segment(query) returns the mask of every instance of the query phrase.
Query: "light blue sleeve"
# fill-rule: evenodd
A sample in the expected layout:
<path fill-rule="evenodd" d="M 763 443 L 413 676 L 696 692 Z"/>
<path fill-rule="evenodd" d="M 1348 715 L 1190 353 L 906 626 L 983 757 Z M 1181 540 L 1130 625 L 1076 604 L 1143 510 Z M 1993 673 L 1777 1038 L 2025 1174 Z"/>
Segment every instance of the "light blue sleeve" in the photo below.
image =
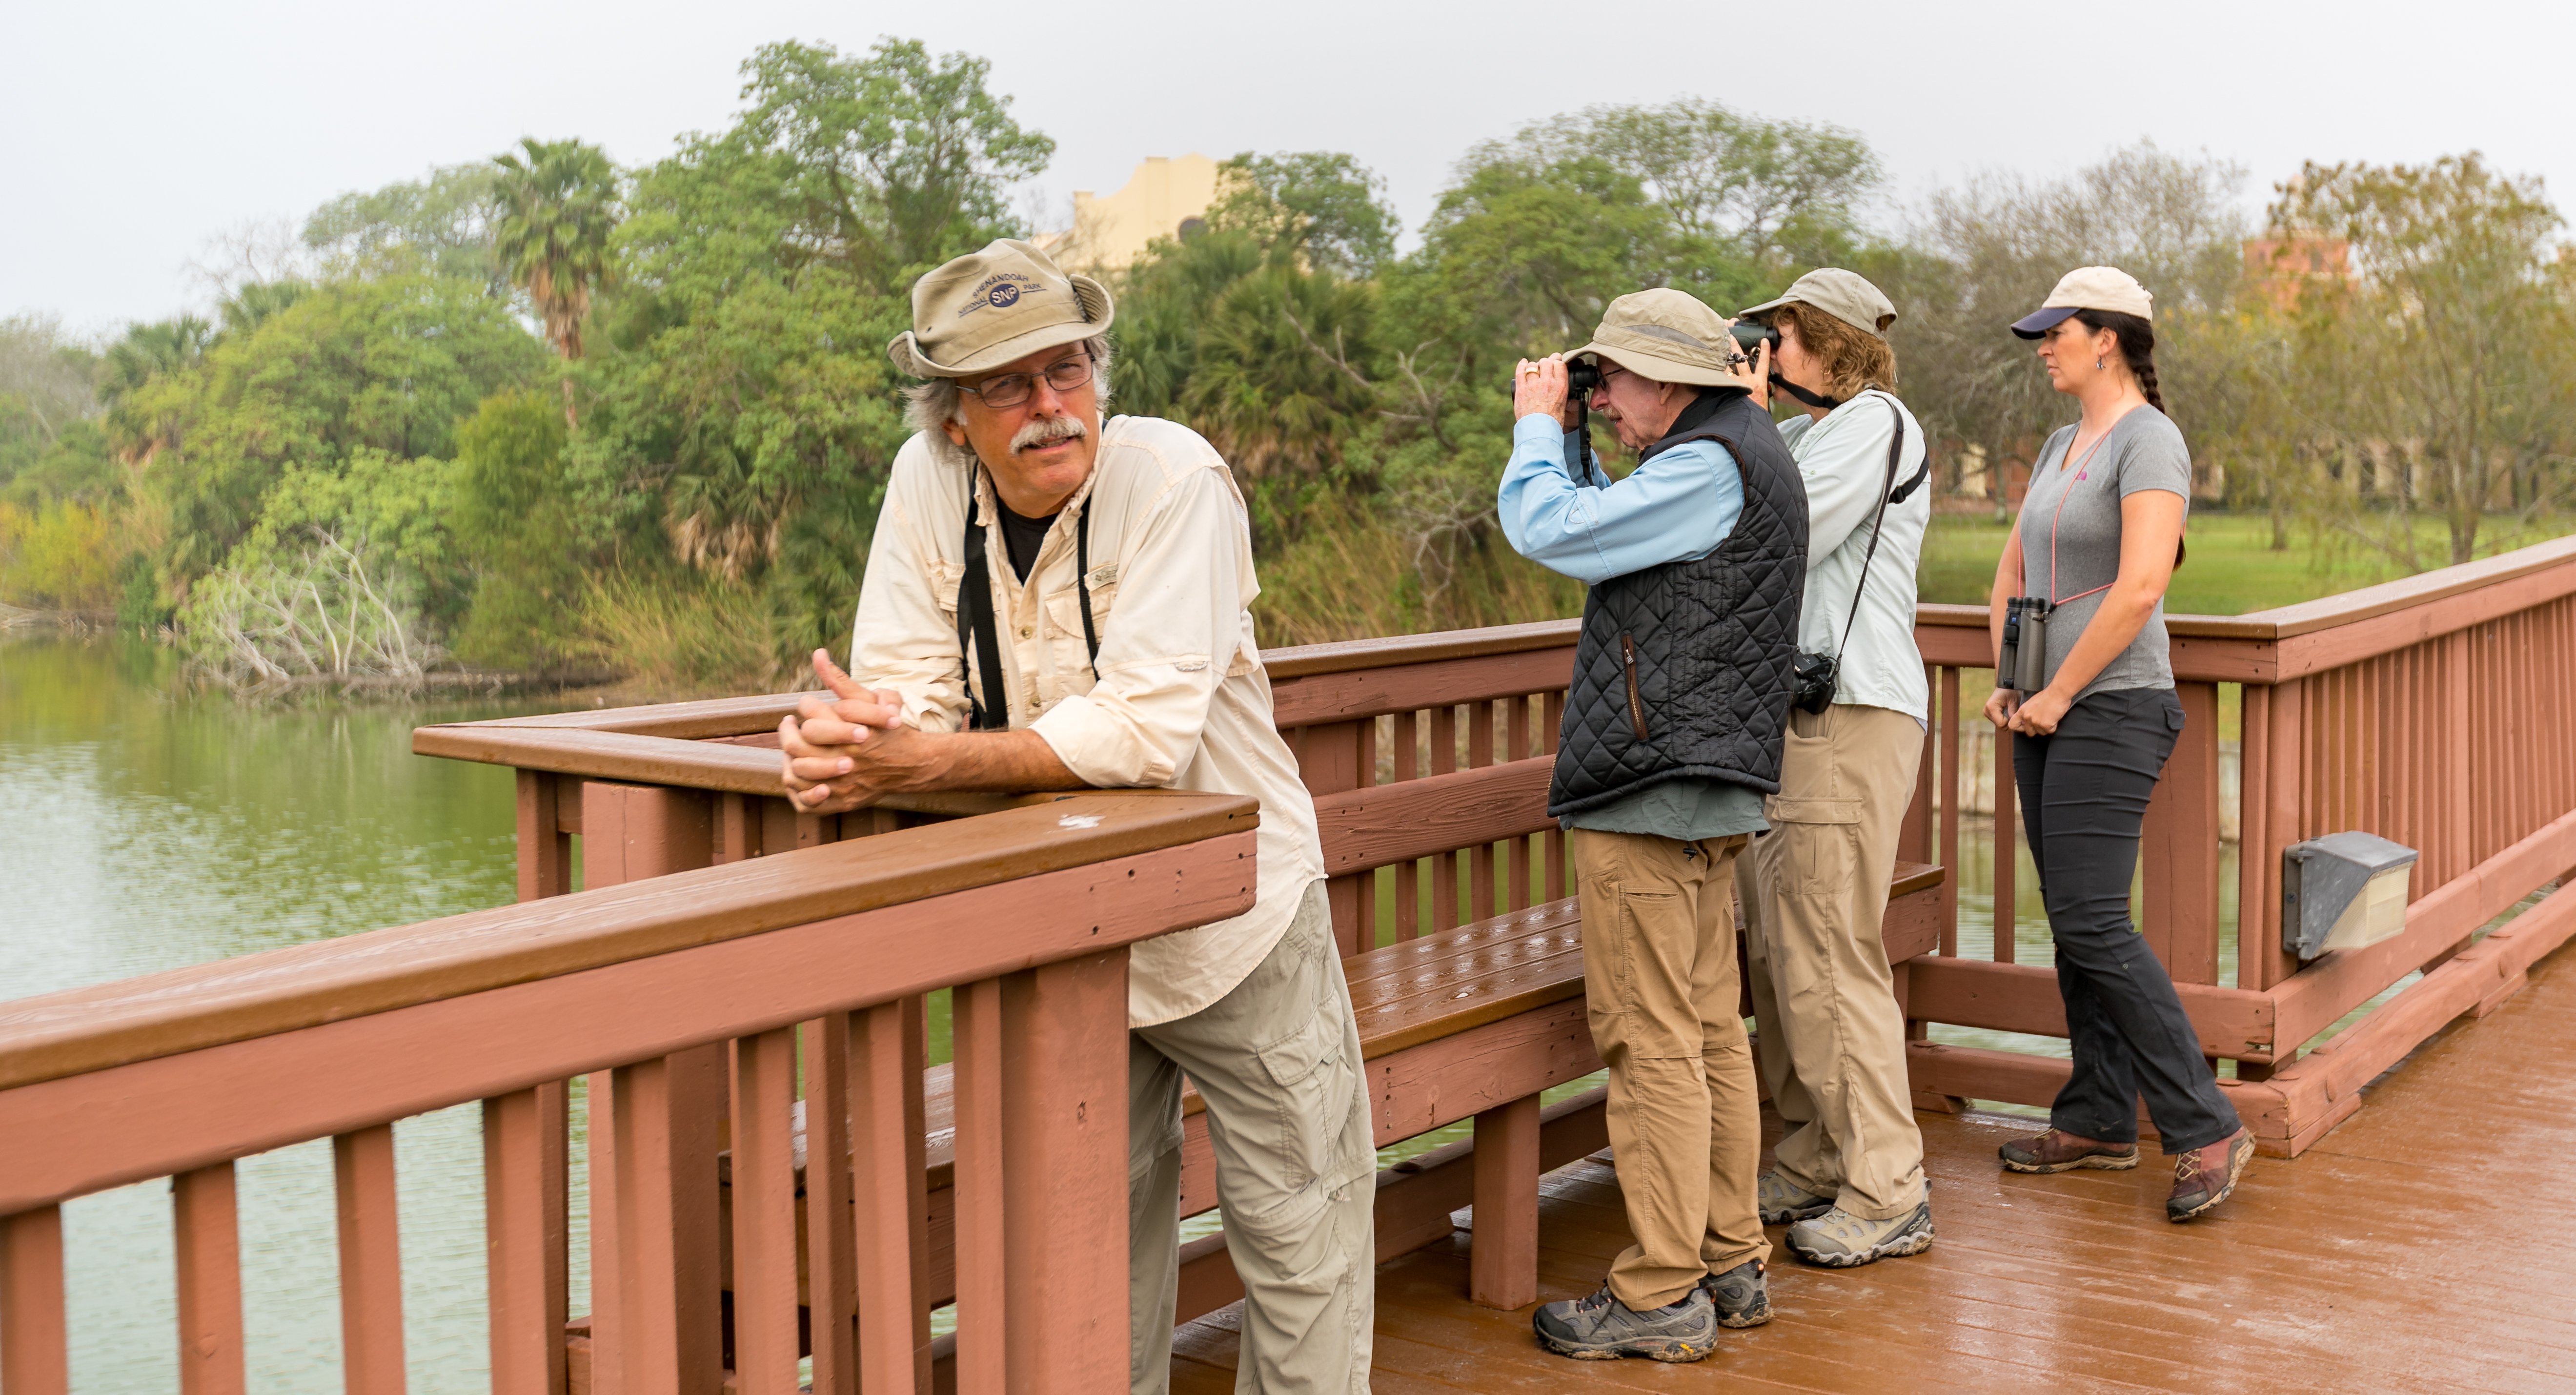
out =
<path fill-rule="evenodd" d="M 1564 433 L 1551 418 L 1533 414 L 1515 424 L 1513 454 L 1500 485 L 1497 508 L 1505 538 L 1519 555 L 1590 585 L 1668 562 L 1696 559 L 1715 549 L 1731 532 L 1742 510 L 1742 480 L 1730 453 L 1713 440 L 1694 441 L 1662 452 L 1621 481 L 1579 485 L 1568 476 Z"/>

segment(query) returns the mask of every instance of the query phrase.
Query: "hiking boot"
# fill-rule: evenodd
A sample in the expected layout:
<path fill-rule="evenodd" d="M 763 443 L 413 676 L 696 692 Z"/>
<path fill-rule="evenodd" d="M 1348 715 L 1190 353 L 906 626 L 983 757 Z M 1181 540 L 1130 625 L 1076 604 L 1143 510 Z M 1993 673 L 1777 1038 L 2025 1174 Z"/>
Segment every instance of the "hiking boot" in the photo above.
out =
<path fill-rule="evenodd" d="M 1533 1325 L 1538 1339 L 1550 1352 L 1577 1359 L 1606 1360 L 1635 1356 L 1666 1362 L 1696 1362 L 1713 1352 L 1719 1331 L 1719 1316 L 1705 1289 L 1695 1285 L 1673 1304 L 1643 1312 L 1632 1310 L 1618 1300 L 1606 1286 L 1587 1298 L 1546 1303 L 1534 1314 Z"/>
<path fill-rule="evenodd" d="M 2176 1184 L 2166 1203 L 2168 1220 L 2181 1223 L 2203 1214 L 2228 1198 L 2256 1150 L 2249 1131 L 2241 1127 L 2230 1137 L 2175 1157 Z"/>
<path fill-rule="evenodd" d="M 1763 1262 L 1759 1259 L 1746 1261 L 1722 1273 L 1704 1276 L 1699 1282 L 1699 1290 L 1708 1295 L 1716 1310 L 1720 1324 L 1728 1328 L 1749 1328 L 1767 1323 L 1772 1317 Z"/>
<path fill-rule="evenodd" d="M 2081 1168 L 2125 1170 L 2137 1167 L 2139 1156 L 2135 1143 L 2112 1143 L 2084 1138 L 2052 1128 L 2037 1135 L 2003 1144 L 1998 1151 L 2005 1169 L 2025 1173 L 2054 1173 Z"/>
<path fill-rule="evenodd" d="M 1799 1222 L 1786 1235 L 1787 1246 L 1803 1261 L 1827 1267 L 1844 1268 L 1867 1264 L 1886 1257 L 1914 1255 L 1928 1249 L 1935 1238 L 1928 1199 L 1909 1212 L 1886 1220 L 1866 1220 L 1836 1207 L 1821 1216 Z"/>
<path fill-rule="evenodd" d="M 1765 1225 L 1784 1225 L 1822 1215 L 1833 1208 L 1834 1197 L 1809 1194 L 1774 1170 L 1761 1174 L 1757 1188 L 1757 1204 L 1761 1223 Z"/>

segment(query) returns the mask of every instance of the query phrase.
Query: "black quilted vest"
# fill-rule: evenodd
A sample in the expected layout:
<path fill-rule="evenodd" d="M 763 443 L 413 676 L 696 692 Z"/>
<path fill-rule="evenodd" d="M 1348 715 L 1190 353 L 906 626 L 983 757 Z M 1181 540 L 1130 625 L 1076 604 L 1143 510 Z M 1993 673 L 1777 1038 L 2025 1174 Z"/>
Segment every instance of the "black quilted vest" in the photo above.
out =
<path fill-rule="evenodd" d="M 1742 390 L 1720 389 L 1693 402 L 1645 458 L 1694 440 L 1716 439 L 1736 461 L 1743 483 L 1743 509 L 1732 531 L 1714 551 L 1697 560 L 1662 564 L 1606 581 L 1589 589 L 1551 785 L 1548 814 L 1560 818 L 1604 805 L 1659 782 L 1682 777 L 1716 778 L 1768 793 L 1777 792 L 1804 582 L 1809 510 L 1797 467 L 1771 420 Z"/>

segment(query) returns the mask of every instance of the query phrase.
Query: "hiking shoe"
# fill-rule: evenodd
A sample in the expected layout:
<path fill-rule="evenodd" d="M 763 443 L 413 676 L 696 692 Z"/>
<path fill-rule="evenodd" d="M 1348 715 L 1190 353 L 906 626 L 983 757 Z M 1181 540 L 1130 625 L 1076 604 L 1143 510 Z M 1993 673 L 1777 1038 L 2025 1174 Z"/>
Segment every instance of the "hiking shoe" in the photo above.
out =
<path fill-rule="evenodd" d="M 1533 1327 L 1540 1342 L 1551 1352 L 1576 1359 L 1605 1360 L 1634 1356 L 1666 1362 L 1696 1362 L 1713 1352 L 1719 1331 L 1719 1315 L 1704 1289 L 1695 1285 L 1673 1304 L 1643 1312 L 1632 1310 L 1615 1298 L 1606 1285 L 1588 1298 L 1547 1303 L 1534 1314 Z"/>
<path fill-rule="evenodd" d="M 1997 1151 L 2006 1170 L 2025 1173 L 2054 1173 L 2081 1168 L 2128 1170 L 2138 1165 L 2139 1155 L 2135 1143 L 2112 1143 L 2083 1138 L 2052 1128 L 2037 1135 L 2003 1144 Z"/>
<path fill-rule="evenodd" d="M 2241 1127 L 2231 1137 L 2176 1156 L 2176 1184 L 2165 1205 L 2169 1221 L 2185 1222 L 2208 1211 L 2230 1196 L 2256 1149 L 2249 1131 Z"/>
<path fill-rule="evenodd" d="M 1928 1249 L 1935 1239 L 1928 1198 L 1909 1213 L 1885 1220 L 1866 1220 L 1836 1207 L 1821 1216 L 1799 1222 L 1788 1231 L 1786 1243 L 1799 1258 L 1811 1264 L 1837 1268 L 1857 1267 L 1887 1257 L 1914 1255 Z"/>
<path fill-rule="evenodd" d="M 1809 1194 L 1774 1170 L 1761 1174 L 1757 1188 L 1757 1204 L 1761 1223 L 1765 1225 L 1783 1225 L 1825 1214 L 1834 1207 L 1834 1197 Z"/>
<path fill-rule="evenodd" d="M 1772 1317 L 1763 1262 L 1757 1259 L 1746 1261 L 1722 1273 L 1706 1275 L 1699 1282 L 1700 1291 L 1707 1294 L 1715 1308 L 1721 1325 L 1728 1328 L 1749 1328 L 1767 1323 Z"/>

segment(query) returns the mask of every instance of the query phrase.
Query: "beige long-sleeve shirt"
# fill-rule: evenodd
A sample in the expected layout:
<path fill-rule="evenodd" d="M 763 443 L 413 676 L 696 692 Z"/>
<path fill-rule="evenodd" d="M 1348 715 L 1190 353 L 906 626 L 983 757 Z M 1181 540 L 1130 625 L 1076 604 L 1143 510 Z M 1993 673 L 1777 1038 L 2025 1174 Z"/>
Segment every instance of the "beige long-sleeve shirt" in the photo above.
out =
<path fill-rule="evenodd" d="M 1253 795 L 1261 801 L 1256 905 L 1244 916 L 1137 944 L 1130 956 L 1130 1026 L 1177 1020 L 1216 1001 L 1258 966 L 1285 931 L 1307 886 L 1324 874 L 1313 803 L 1277 730 L 1249 606 L 1257 592 L 1246 509 L 1227 466 L 1210 443 L 1177 422 L 1122 415 L 1105 423 L 1092 475 L 1066 502 L 1023 583 L 1010 566 L 990 478 L 967 451 L 920 433 L 899 452 L 868 559 L 855 625 L 850 672 L 863 683 L 900 692 L 908 721 L 925 732 L 966 727 L 968 659 L 960 652 L 957 615 L 969 494 L 982 520 L 1012 728 L 1034 729 L 1078 778 L 1095 787 L 1160 787 Z M 1089 516 L 1090 594 L 1100 648 L 1096 681 L 1087 655 L 1076 578 L 1076 527 Z"/>

